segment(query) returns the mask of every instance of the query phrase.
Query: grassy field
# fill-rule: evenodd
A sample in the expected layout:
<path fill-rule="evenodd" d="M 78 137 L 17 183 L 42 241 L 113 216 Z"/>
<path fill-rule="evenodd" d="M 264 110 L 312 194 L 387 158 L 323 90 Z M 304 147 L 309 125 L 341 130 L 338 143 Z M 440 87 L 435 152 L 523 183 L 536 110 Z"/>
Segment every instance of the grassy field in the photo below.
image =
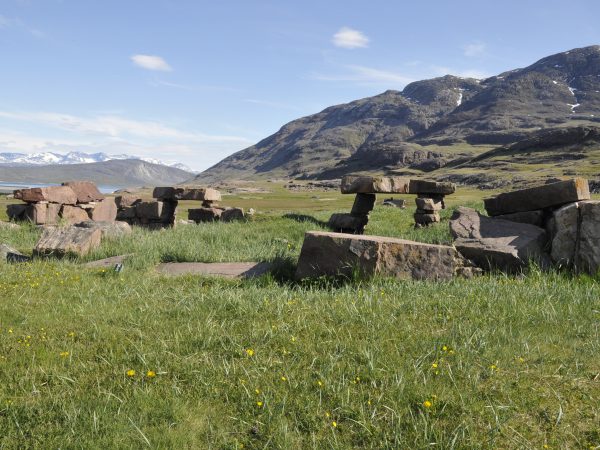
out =
<path fill-rule="evenodd" d="M 330 212 L 348 210 L 353 198 L 330 192 L 292 194 L 277 185 L 269 193 L 226 196 L 223 203 L 255 208 L 260 212 L 245 223 L 191 225 L 154 233 L 136 228 L 132 236 L 106 242 L 84 261 L 133 252 L 122 273 L 82 268 L 79 260 L 51 260 L 22 265 L 0 265 L 0 448 L 407 448 L 600 448 L 600 286 L 597 278 L 533 270 L 522 276 L 486 275 L 474 280 L 457 279 L 449 282 L 400 282 L 392 279 L 292 281 L 291 277 L 305 231 L 321 229 Z M 187 276 L 175 278 L 160 277 L 153 269 L 161 261 L 245 261 L 272 260 L 277 267 L 272 275 L 253 280 L 233 281 Z M 446 209 L 442 225 L 426 230 L 412 229 L 412 211 L 376 207 L 367 232 L 437 243 L 449 243 Z M 26 225 L 19 230 L 0 229 L 0 240 L 30 253 L 40 231 Z M 450 198 L 450 204 L 480 204 L 478 191 L 466 191 Z"/>

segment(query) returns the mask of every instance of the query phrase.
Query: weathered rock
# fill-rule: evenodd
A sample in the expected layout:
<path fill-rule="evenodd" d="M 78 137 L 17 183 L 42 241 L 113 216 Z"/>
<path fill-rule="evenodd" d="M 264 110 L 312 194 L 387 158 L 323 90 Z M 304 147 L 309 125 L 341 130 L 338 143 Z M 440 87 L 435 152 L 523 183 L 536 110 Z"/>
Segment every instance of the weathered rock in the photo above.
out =
<path fill-rule="evenodd" d="M 515 272 L 525 268 L 531 259 L 544 267 L 549 266 L 549 259 L 545 251 L 547 243 L 547 236 L 545 230 L 534 225 L 518 223 L 480 215 L 475 209 L 460 207 L 455 212 L 450 221 L 450 231 L 455 240 L 454 245 L 463 256 L 472 261 L 478 266 L 486 270 L 497 269 L 508 272 Z"/>
<path fill-rule="evenodd" d="M 6 212 L 9 219 L 14 221 L 23 220 L 24 216 L 27 206 L 26 204 L 9 204 L 6 208 Z"/>
<path fill-rule="evenodd" d="M 376 194 L 366 194 L 360 193 L 356 195 L 355 200 L 353 206 L 351 210 L 351 214 L 356 215 L 366 215 L 370 213 L 373 209 L 375 204 L 376 198 Z"/>
<path fill-rule="evenodd" d="M 64 205 L 63 204 L 60 215 L 64 222 L 68 224 L 74 224 L 90 220 L 89 219 L 89 216 L 86 210 L 78 206 Z"/>
<path fill-rule="evenodd" d="M 0 244 L 0 264 L 5 263 L 28 262 L 30 258 L 24 255 L 17 250 L 10 246 L 6 244 Z"/>
<path fill-rule="evenodd" d="M 432 213 L 431 211 L 417 210 L 413 217 L 416 224 L 423 225 L 428 225 L 441 222 L 441 219 L 439 213 Z"/>
<path fill-rule="evenodd" d="M 142 199 L 132 194 L 124 194 L 115 197 L 115 202 L 117 206 L 118 210 L 119 209 L 130 207 L 142 202 Z"/>
<path fill-rule="evenodd" d="M 356 271 L 365 276 L 379 274 L 404 279 L 448 280 L 456 275 L 465 264 L 464 260 L 453 247 L 429 244 L 387 237 L 318 232 L 306 232 L 296 272 L 296 278 L 317 277 L 324 275 L 334 276 L 339 275 L 350 276 Z"/>
<path fill-rule="evenodd" d="M 356 215 L 345 213 L 334 213 L 330 218 L 327 225 L 333 230 L 340 232 L 345 232 L 362 234 L 369 220 L 369 215 Z"/>
<path fill-rule="evenodd" d="M 70 187 L 76 194 L 78 203 L 84 203 L 95 202 L 104 200 L 105 196 L 100 192 L 95 184 L 91 182 L 87 181 L 70 181 L 62 183 L 62 185 Z"/>
<path fill-rule="evenodd" d="M 395 199 L 391 198 L 389 199 L 385 199 L 382 203 L 383 206 L 388 206 L 400 208 L 405 208 L 406 206 L 406 201 L 403 199 Z"/>
<path fill-rule="evenodd" d="M 451 194 L 455 192 L 455 185 L 451 183 L 445 182 L 441 183 L 432 181 L 420 180 L 412 180 L 407 178 L 397 177 L 378 177 L 349 175 L 342 178 L 341 187 L 342 194 L 361 193 L 388 193 L 411 194 Z"/>
<path fill-rule="evenodd" d="M 130 225 L 126 222 L 120 221 L 109 221 L 101 222 L 91 221 L 82 222 L 74 225 L 81 228 L 96 229 L 100 230 L 103 238 L 114 238 L 133 233 Z"/>
<path fill-rule="evenodd" d="M 50 186 L 52 187 L 37 188 L 23 189 L 14 191 L 14 198 L 23 200 L 25 202 L 30 203 L 46 201 L 47 202 L 74 205 L 77 203 L 77 196 L 71 187 L 67 186 Z"/>
<path fill-rule="evenodd" d="M 106 258 L 89 262 L 82 265 L 87 268 L 100 268 L 105 269 L 110 268 L 114 268 L 114 266 L 118 264 L 122 264 L 130 257 L 134 254 L 127 254 L 125 255 L 120 255 Z"/>
<path fill-rule="evenodd" d="M 46 224 L 47 220 L 48 212 L 48 203 L 33 203 L 27 204 L 26 209 L 24 215 L 24 219 L 29 221 L 37 225 L 42 225 Z"/>
<path fill-rule="evenodd" d="M 193 221 L 197 223 L 202 222 L 209 222 L 218 221 L 225 210 L 221 208 L 198 208 L 194 209 L 188 209 L 188 219 Z"/>
<path fill-rule="evenodd" d="M 600 201 L 583 201 L 566 205 L 554 212 L 552 226 L 552 246 L 551 255 L 554 262 L 563 267 L 573 268 L 578 272 L 585 272 L 596 275 L 600 267 Z"/>
<path fill-rule="evenodd" d="M 417 209 L 430 212 L 434 212 L 439 211 L 443 209 L 443 201 L 439 198 L 433 199 L 435 198 L 420 197 L 416 197 L 415 201 Z"/>
<path fill-rule="evenodd" d="M 155 201 L 151 202 L 142 202 L 136 205 L 136 212 L 137 218 L 160 221 L 165 223 L 174 221 L 175 212 L 177 205 L 177 201 Z"/>
<path fill-rule="evenodd" d="M 90 218 L 94 221 L 103 222 L 114 222 L 116 218 L 117 212 L 117 207 L 114 198 L 108 198 L 103 199 L 105 200 L 96 203 L 95 207 L 91 210 L 90 214 Z"/>
<path fill-rule="evenodd" d="M 211 188 L 180 187 L 156 187 L 153 191 L 153 197 L 162 200 L 189 200 L 212 201 L 221 201 L 221 195 L 219 191 Z"/>
<path fill-rule="evenodd" d="M 117 220 L 127 220 L 134 219 L 136 216 L 136 206 L 132 206 L 128 207 L 124 207 L 120 209 L 118 209 L 116 217 Z"/>
<path fill-rule="evenodd" d="M 222 222 L 229 222 L 239 220 L 243 220 L 245 216 L 243 208 L 233 207 L 231 208 L 226 208 L 222 213 L 220 218 Z"/>
<path fill-rule="evenodd" d="M 545 220 L 545 212 L 542 210 L 537 210 L 533 211 L 527 211 L 514 213 L 510 214 L 506 214 L 495 216 L 496 218 L 510 221 L 514 222 L 523 223 L 534 225 L 539 227 L 543 227 Z"/>
<path fill-rule="evenodd" d="M 195 275 L 214 276 L 228 278 L 251 278 L 260 276 L 270 271 L 271 264 L 264 262 L 260 263 L 256 262 L 212 263 L 182 262 L 184 263 L 165 263 L 161 264 L 157 267 L 157 271 L 162 274 L 174 276 L 181 275 Z"/>
<path fill-rule="evenodd" d="M 494 197 L 484 199 L 485 208 L 490 216 L 496 216 L 500 215 L 526 211 L 531 211 L 560 206 L 564 204 L 590 199 L 589 186 L 587 180 L 580 178 L 553 183 L 531 188 L 500 194 Z"/>
<path fill-rule="evenodd" d="M 34 249 L 34 254 L 40 256 L 55 256 L 60 257 L 69 254 L 79 255 L 81 256 L 96 248 L 100 245 L 102 234 L 101 229 L 92 229 L 72 226 L 64 228 L 45 228 L 42 235 L 39 240 Z"/>
<path fill-rule="evenodd" d="M 60 213 L 63 205 L 56 203 L 48 203 L 46 213 L 46 225 L 52 225 L 57 224 L 60 218 Z"/>

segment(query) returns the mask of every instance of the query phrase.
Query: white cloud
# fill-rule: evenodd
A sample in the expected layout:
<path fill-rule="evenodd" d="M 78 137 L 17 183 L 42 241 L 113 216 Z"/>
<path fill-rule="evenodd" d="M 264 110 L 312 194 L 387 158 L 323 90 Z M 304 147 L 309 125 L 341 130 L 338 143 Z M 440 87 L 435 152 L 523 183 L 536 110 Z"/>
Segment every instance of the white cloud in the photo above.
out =
<path fill-rule="evenodd" d="M 314 74 L 310 78 L 325 81 L 350 82 L 354 82 L 358 84 L 369 85 L 388 85 L 393 84 L 399 87 L 414 81 L 414 78 L 405 75 L 400 73 L 396 72 L 357 65 L 350 65 L 345 66 L 346 72 L 339 74 L 332 75 Z"/>
<path fill-rule="evenodd" d="M 332 42 L 335 46 L 348 49 L 363 48 L 368 47 L 369 39 L 365 34 L 357 30 L 347 27 L 342 27 L 338 32 L 334 34 Z"/>
<path fill-rule="evenodd" d="M 463 46 L 463 52 L 466 57 L 480 57 L 486 55 L 486 44 L 482 42 L 476 41 L 478 42 L 473 42 Z"/>
<path fill-rule="evenodd" d="M 172 71 L 172 69 L 169 65 L 163 58 L 158 56 L 138 54 L 131 56 L 131 60 L 138 66 L 148 70 L 161 71 Z"/>

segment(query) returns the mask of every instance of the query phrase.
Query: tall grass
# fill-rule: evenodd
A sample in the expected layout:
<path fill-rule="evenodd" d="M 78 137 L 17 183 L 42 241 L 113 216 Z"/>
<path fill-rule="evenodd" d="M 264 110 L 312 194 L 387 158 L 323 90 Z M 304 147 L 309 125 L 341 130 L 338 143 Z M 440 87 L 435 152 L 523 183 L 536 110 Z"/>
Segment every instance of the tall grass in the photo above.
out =
<path fill-rule="evenodd" d="M 0 265 L 0 448 L 405 448 L 411 446 L 418 448 L 595 448 L 600 445 L 600 287 L 596 278 L 535 271 L 519 276 L 488 275 L 472 280 L 458 279 L 443 283 L 399 281 L 389 279 L 301 282 L 271 276 L 239 282 L 190 276 L 171 278 L 161 276 L 152 269 L 160 261 L 239 261 L 288 259 L 293 265 L 306 230 L 319 229 L 329 213 L 318 213 L 313 217 L 259 216 L 247 223 L 196 225 L 164 231 L 136 230 L 132 236 L 108 242 L 84 260 L 133 252 L 122 273 L 82 268 L 78 260 L 38 261 L 26 265 Z M 449 242 L 446 223 L 431 229 L 413 230 L 411 212 L 377 207 L 368 232 L 435 242 Z M 32 228 L 16 232 L 0 229 L 0 239 L 27 251 L 39 232 Z"/>

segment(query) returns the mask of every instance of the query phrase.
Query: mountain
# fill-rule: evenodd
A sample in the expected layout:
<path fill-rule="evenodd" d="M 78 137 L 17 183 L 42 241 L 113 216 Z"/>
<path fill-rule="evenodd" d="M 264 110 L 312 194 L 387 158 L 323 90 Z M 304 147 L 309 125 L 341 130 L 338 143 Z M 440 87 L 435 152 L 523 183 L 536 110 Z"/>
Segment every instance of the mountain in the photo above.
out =
<path fill-rule="evenodd" d="M 157 159 L 134 156 L 122 154 L 120 155 L 111 155 L 101 152 L 96 153 L 72 152 L 65 154 L 61 154 L 53 152 L 40 152 L 38 153 L 0 153 L 0 165 L 17 166 L 59 164 L 63 165 L 68 164 L 82 164 L 108 161 L 113 160 L 136 159 L 159 165 L 178 168 L 188 172 L 193 172 L 190 168 L 180 163 L 165 163 Z"/>
<path fill-rule="evenodd" d="M 295 120 L 283 126 L 279 131 L 256 144 L 232 155 L 197 176 L 195 181 L 207 183 L 225 179 L 249 179 L 266 177 L 313 178 L 326 179 L 357 171 L 393 172 L 399 170 L 408 170 L 412 173 L 430 172 L 458 165 L 500 145 L 507 145 L 528 138 L 541 129 L 600 125 L 600 46 L 590 46 L 549 56 L 525 68 L 512 70 L 483 80 L 447 76 L 411 83 L 401 91 L 390 90 L 375 96 L 328 108 L 316 114 Z"/>
<path fill-rule="evenodd" d="M 81 164 L 21 166 L 9 166 L 0 164 L 0 183 L 58 183 L 70 180 L 87 180 L 92 181 L 99 185 L 108 185 L 118 187 L 128 187 L 170 185 L 177 184 L 190 179 L 195 174 L 179 169 L 150 163 L 137 159 L 123 159 Z"/>

